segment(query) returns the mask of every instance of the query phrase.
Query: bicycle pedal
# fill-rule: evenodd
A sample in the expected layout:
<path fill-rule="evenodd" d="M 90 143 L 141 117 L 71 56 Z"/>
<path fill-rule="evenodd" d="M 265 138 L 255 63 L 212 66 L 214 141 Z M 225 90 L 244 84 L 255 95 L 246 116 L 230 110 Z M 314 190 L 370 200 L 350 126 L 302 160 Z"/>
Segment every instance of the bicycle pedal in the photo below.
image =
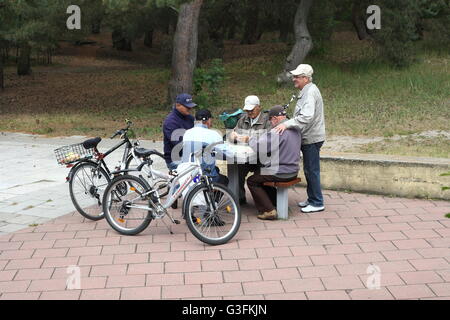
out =
<path fill-rule="evenodd" d="M 174 223 L 178 225 L 178 224 L 182 223 L 178 220 L 174 220 Z"/>

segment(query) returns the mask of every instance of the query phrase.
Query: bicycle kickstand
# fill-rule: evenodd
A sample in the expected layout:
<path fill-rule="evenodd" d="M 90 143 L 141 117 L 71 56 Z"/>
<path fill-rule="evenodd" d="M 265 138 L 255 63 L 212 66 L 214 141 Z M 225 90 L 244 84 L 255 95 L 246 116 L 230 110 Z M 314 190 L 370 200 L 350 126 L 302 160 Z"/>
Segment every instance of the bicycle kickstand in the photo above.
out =
<path fill-rule="evenodd" d="M 172 216 L 168 213 L 165 214 L 170 218 L 170 219 L 173 224 L 178 224 L 176 225 L 180 224 L 180 221 L 172 218 Z M 169 227 L 164 220 L 163 218 L 162 220 L 164 224 L 168 230 L 170 234 L 173 234 L 172 227 L 172 226 Z"/>

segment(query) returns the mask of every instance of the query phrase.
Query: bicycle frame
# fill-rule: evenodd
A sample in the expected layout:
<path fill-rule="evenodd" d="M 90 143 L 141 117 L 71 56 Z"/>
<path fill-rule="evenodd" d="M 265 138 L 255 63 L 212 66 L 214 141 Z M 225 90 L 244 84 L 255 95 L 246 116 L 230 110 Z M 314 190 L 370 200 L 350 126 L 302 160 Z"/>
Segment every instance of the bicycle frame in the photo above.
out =
<path fill-rule="evenodd" d="M 161 205 L 164 210 L 168 209 L 180 196 L 181 194 L 189 185 L 195 178 L 199 177 L 199 180 L 205 176 L 203 171 L 201 167 L 201 156 L 203 149 L 191 154 L 190 156 L 194 155 L 195 162 L 189 162 L 190 165 L 184 170 L 176 175 L 170 183 L 170 187 L 169 191 L 168 196 L 164 204 L 160 204 L 160 199 L 158 191 L 152 189 L 140 195 L 140 198 L 144 197 L 153 193 L 155 193 L 159 203 L 153 204 L 155 206 L 154 208 L 146 207 L 142 206 L 130 205 L 130 208 L 142 209 L 147 210 L 155 210 L 157 205 Z M 188 174 L 191 174 L 182 185 L 178 185 L 181 178 Z M 222 143 L 222 142 L 209 145 L 205 150 L 211 150 L 215 146 Z M 146 162 L 143 162 L 138 169 L 132 170 L 123 170 L 128 172 L 133 171 L 140 171 Z M 209 178 L 207 178 L 207 186 L 210 187 Z M 206 199 L 208 203 L 211 199 Z M 216 206 L 213 204 L 214 210 Z"/>

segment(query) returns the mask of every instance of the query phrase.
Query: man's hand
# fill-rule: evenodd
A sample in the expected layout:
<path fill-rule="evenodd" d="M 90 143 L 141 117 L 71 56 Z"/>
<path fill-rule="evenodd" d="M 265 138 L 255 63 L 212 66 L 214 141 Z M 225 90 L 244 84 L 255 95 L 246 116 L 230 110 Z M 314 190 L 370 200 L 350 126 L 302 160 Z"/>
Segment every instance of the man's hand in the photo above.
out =
<path fill-rule="evenodd" d="M 238 136 L 237 140 L 240 142 L 247 143 L 248 143 L 248 142 L 250 138 L 249 136 Z"/>
<path fill-rule="evenodd" d="M 229 137 L 231 141 L 233 141 L 237 140 L 238 135 L 236 135 L 238 134 L 234 131 L 230 133 Z"/>
<path fill-rule="evenodd" d="M 287 129 L 286 125 L 282 124 L 279 125 L 273 129 L 275 133 L 279 133 L 277 134 L 282 135 L 285 130 Z"/>

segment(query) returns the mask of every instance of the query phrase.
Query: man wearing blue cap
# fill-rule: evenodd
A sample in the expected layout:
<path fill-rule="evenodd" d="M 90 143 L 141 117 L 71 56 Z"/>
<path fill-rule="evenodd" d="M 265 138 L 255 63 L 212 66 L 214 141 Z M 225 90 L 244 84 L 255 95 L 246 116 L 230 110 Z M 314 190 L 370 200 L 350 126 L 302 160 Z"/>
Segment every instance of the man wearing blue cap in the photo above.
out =
<path fill-rule="evenodd" d="M 191 114 L 191 109 L 198 105 L 194 103 L 191 95 L 184 93 L 177 96 L 175 104 L 171 113 L 166 118 L 163 124 L 164 144 L 164 157 L 169 170 L 175 170 L 180 162 L 182 155 L 182 144 L 180 144 L 183 140 L 183 136 L 185 131 L 194 127 L 194 118 Z"/>

